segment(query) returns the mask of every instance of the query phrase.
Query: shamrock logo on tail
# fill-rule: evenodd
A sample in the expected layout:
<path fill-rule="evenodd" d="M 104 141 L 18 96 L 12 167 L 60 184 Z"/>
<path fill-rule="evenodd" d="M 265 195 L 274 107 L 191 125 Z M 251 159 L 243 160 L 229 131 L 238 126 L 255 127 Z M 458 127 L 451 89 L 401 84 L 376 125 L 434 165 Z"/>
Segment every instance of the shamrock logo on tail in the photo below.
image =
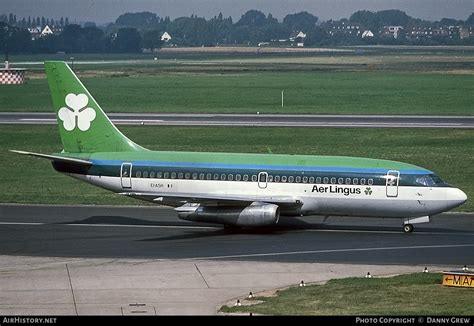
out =
<path fill-rule="evenodd" d="M 63 107 L 59 110 L 58 115 L 59 119 L 64 122 L 63 123 L 64 128 L 68 131 L 74 130 L 76 126 L 82 131 L 87 131 L 90 127 L 92 122 L 96 117 L 96 113 L 93 108 L 87 107 L 88 103 L 88 98 L 86 94 L 75 94 L 71 93 L 66 96 L 65 101 L 67 107 Z"/>

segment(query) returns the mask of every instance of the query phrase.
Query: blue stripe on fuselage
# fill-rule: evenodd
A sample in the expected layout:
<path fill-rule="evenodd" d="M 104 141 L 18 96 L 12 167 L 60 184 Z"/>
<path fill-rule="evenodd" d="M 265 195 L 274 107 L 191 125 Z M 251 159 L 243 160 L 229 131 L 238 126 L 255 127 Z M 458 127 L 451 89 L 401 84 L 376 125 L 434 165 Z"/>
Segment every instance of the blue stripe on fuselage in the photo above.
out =
<path fill-rule="evenodd" d="M 110 160 L 92 160 L 93 165 L 106 165 L 108 166 L 115 165 L 119 166 L 123 163 L 132 163 L 133 166 L 138 167 L 169 167 L 190 168 L 221 169 L 249 169 L 257 171 L 310 171 L 314 172 L 363 173 L 385 174 L 391 169 L 383 168 L 365 168 L 343 167 L 310 166 L 281 165 L 253 164 L 238 164 L 216 163 L 205 163 L 183 162 L 148 161 L 132 161 Z M 425 169 L 399 169 L 398 172 L 405 174 L 434 174 L 430 171 Z"/>

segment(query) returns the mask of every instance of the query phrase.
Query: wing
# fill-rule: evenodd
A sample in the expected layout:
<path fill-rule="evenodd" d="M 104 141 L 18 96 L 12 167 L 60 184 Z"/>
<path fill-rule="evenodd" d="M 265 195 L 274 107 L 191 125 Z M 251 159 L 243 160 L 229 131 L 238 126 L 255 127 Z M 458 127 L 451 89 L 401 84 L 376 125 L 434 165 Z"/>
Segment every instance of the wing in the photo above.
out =
<path fill-rule="evenodd" d="M 247 206 L 254 202 L 272 203 L 285 208 L 296 208 L 302 206 L 302 201 L 298 198 L 294 197 L 274 196 L 263 197 L 261 196 L 221 195 L 198 194 L 186 193 L 152 192 L 148 193 L 144 192 L 123 192 L 122 195 L 154 202 L 175 207 L 190 203 L 197 203 L 206 206 Z"/>

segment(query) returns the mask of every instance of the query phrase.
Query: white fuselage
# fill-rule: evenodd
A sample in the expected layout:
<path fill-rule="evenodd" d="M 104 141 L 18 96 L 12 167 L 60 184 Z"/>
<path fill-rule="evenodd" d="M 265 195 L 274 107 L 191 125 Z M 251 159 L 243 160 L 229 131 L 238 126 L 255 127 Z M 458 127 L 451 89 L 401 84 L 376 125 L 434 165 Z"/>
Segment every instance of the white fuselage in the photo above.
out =
<path fill-rule="evenodd" d="M 329 215 L 381 217 L 413 217 L 433 215 L 443 212 L 459 205 L 465 201 L 465 194 L 458 189 L 447 187 L 413 187 L 396 185 L 396 190 L 389 186 L 371 185 L 321 184 L 297 183 L 267 182 L 263 184 L 256 181 L 229 181 L 170 179 L 136 178 L 130 178 L 125 188 L 121 177 L 69 174 L 74 177 L 117 193 L 122 193 L 128 191 L 161 194 L 165 193 L 176 194 L 182 193 L 187 195 L 192 194 L 196 196 L 213 194 L 225 197 L 243 196 L 253 198 L 256 202 L 261 198 L 268 198 L 274 196 L 292 197 L 301 201 L 302 205 L 298 211 L 288 213 L 292 215 Z M 152 201 L 160 205 L 159 198 Z M 175 206 L 183 205 L 178 202 Z"/>

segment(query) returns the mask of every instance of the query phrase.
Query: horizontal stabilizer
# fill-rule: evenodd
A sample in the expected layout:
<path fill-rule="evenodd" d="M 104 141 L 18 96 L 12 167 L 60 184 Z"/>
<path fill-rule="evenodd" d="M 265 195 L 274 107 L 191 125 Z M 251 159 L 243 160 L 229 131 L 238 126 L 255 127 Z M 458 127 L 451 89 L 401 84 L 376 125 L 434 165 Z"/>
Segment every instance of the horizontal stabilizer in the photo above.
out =
<path fill-rule="evenodd" d="M 30 152 L 15 150 L 9 150 L 12 152 L 19 154 L 32 156 L 51 160 L 52 161 L 65 162 L 70 163 L 74 163 L 86 165 L 92 165 L 92 162 L 85 160 L 76 158 L 66 157 L 55 155 L 51 155 L 39 153 Z"/>

